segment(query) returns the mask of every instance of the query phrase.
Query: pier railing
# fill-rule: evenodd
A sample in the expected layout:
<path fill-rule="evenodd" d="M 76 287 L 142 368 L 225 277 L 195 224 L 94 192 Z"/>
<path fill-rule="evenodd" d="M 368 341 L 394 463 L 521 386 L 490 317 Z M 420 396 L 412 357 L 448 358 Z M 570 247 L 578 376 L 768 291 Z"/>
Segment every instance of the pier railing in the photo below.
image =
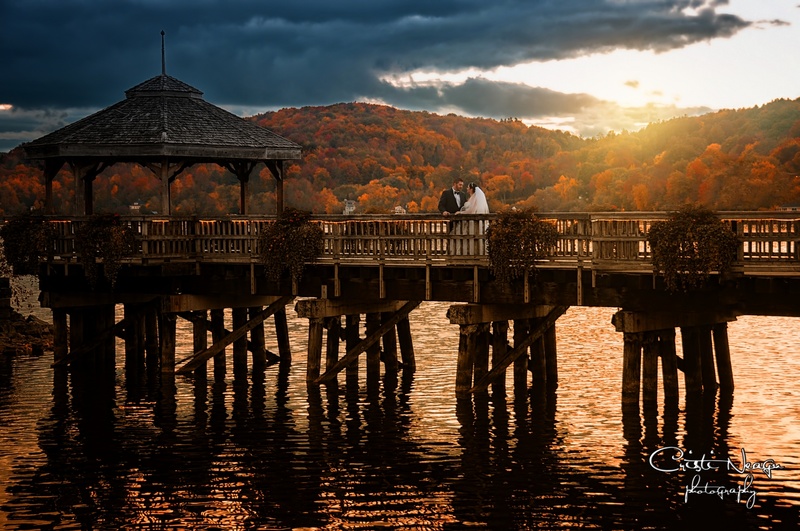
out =
<path fill-rule="evenodd" d="M 488 265 L 486 230 L 495 216 L 488 216 L 392 215 L 388 216 L 319 216 L 312 219 L 324 232 L 324 250 L 318 262 L 345 265 L 393 264 L 398 265 Z M 259 235 L 265 226 L 276 221 L 274 217 L 234 216 L 219 218 L 156 217 L 122 217 L 123 221 L 136 232 L 139 249 L 128 261 L 132 263 L 154 263 L 170 261 L 245 263 L 259 262 Z M 653 223 L 667 218 L 667 213 L 616 213 L 540 213 L 541 218 L 554 224 L 560 236 L 558 242 L 541 266 L 594 268 L 599 270 L 651 271 L 651 251 L 646 236 Z M 720 212 L 721 219 L 731 227 L 741 241 L 736 267 L 747 272 L 756 273 L 762 270 L 771 274 L 800 274 L 800 212 Z M 80 218 L 51 218 L 56 234 L 50 259 L 54 262 L 73 262 L 78 260 L 75 237 L 76 231 L 84 221 Z"/>

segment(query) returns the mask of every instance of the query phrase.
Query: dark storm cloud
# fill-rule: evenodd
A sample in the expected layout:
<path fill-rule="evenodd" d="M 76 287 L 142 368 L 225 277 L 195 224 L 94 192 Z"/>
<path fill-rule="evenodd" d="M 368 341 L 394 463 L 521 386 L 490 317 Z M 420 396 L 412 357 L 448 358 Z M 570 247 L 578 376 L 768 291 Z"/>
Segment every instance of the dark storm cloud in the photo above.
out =
<path fill-rule="evenodd" d="M 311 105 L 370 98 L 397 105 L 407 95 L 381 80 L 384 75 L 401 74 L 420 69 L 446 72 L 472 67 L 491 68 L 538 60 L 557 59 L 622 48 L 663 51 L 710 39 L 728 37 L 751 24 L 735 16 L 718 13 L 715 8 L 727 2 L 715 0 L 576 0 L 566 1 L 540 0 L 418 0 L 302 0 L 291 2 L 211 0 L 3 0 L 0 4 L 0 49 L 4 82 L 0 83 L 0 102 L 25 109 L 77 107 L 101 108 L 123 99 L 125 90 L 161 72 L 160 31 L 166 30 L 167 72 L 205 92 L 206 100 L 219 105 L 276 107 Z M 563 105 L 575 96 L 560 97 L 547 91 L 531 92 L 512 102 L 483 101 L 488 106 L 481 110 L 476 94 L 490 88 L 474 81 L 463 87 L 450 87 L 436 93 L 435 100 L 452 96 L 449 106 L 470 105 L 470 113 L 490 116 L 508 108 L 523 112 L 526 105 L 534 112 L 549 104 Z"/>
<path fill-rule="evenodd" d="M 538 118 L 556 115 L 580 113 L 585 108 L 601 104 L 601 100 L 585 94 L 567 94 L 517 83 L 500 82 L 477 78 L 472 78 L 461 84 L 445 84 L 434 87 L 414 87 L 402 89 L 389 88 L 386 93 L 394 91 L 389 98 L 403 108 L 420 109 L 455 107 L 470 115 L 496 118 L 515 117 Z"/>

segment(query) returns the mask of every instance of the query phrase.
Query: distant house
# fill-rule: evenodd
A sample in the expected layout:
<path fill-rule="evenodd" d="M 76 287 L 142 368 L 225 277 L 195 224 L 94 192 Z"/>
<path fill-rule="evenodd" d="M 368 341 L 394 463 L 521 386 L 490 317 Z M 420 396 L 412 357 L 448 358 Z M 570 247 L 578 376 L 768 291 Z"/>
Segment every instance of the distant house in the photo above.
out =
<path fill-rule="evenodd" d="M 402 206 L 395 206 L 392 213 L 401 215 L 407 213 L 407 210 Z"/>
<path fill-rule="evenodd" d="M 343 201 L 345 206 L 343 213 L 345 215 L 350 215 L 354 213 L 355 212 L 357 203 L 353 200 L 347 199 Z"/>
<path fill-rule="evenodd" d="M 791 211 L 793 212 L 800 211 L 800 205 L 796 204 L 792 204 L 794 205 L 786 205 L 777 207 L 777 210 L 782 211 Z"/>

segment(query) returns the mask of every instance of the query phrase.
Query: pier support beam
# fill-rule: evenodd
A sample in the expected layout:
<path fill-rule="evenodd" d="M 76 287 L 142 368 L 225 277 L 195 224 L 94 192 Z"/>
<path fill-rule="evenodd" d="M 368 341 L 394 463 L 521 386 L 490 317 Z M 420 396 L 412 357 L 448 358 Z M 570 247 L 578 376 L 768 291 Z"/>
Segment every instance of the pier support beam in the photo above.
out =
<path fill-rule="evenodd" d="M 532 345 L 538 344 L 539 354 L 537 358 L 539 377 L 541 382 L 552 379 L 552 383 L 548 382 L 548 387 L 557 385 L 557 370 L 555 332 L 555 322 L 569 307 L 563 306 L 468 304 L 451 306 L 447 314 L 450 322 L 461 326 L 482 325 L 485 329 L 487 337 L 480 343 L 481 349 L 486 348 L 486 360 L 489 356 L 488 351 L 490 343 L 492 350 L 492 368 L 484 374 L 476 375 L 474 383 L 468 392 L 483 392 L 491 383 L 495 393 L 505 393 L 505 371 L 511 364 L 515 364 L 514 374 L 515 388 L 519 393 L 527 393 L 528 351 Z M 471 355 L 467 344 L 461 345 L 465 333 L 461 332 L 460 337 L 459 357 L 464 348 L 464 356 L 471 360 L 474 366 L 478 350 L 477 341 Z M 514 319 L 514 347 L 509 350 L 508 339 L 508 322 Z M 459 367 L 466 367 L 468 361 L 459 359 Z M 493 328 L 489 338 L 489 325 Z M 548 359 L 553 359 L 552 364 L 548 365 Z M 467 380 L 462 376 L 461 385 Z M 461 389 L 457 384 L 457 395 Z"/>
<path fill-rule="evenodd" d="M 125 304 L 123 308 L 124 319 L 127 324 L 125 330 L 125 359 L 126 377 L 135 380 L 143 370 L 145 365 L 145 308 L 140 305 L 129 304 Z"/>
<path fill-rule="evenodd" d="M 720 389 L 722 393 L 731 394 L 734 390 L 734 381 L 731 362 L 727 329 L 727 323 L 718 323 L 713 326 L 713 339 L 719 378 Z"/>
<path fill-rule="evenodd" d="M 176 339 L 176 314 L 169 312 L 160 311 L 159 314 L 159 331 L 160 365 L 162 373 L 174 373 L 175 369 Z"/>
<path fill-rule="evenodd" d="M 494 321 L 492 324 L 492 367 L 498 367 L 508 352 L 508 332 L 509 326 L 507 321 Z M 506 392 L 506 385 L 505 374 L 495 379 L 492 384 L 494 396 L 505 396 Z M 477 384 L 483 379 L 477 381 Z"/>
<path fill-rule="evenodd" d="M 402 319 L 407 318 L 408 314 L 419 305 L 421 301 L 392 301 L 368 302 L 360 305 L 353 301 L 344 302 L 326 299 L 299 301 L 296 306 L 296 311 L 299 316 L 311 319 L 321 319 L 325 317 L 337 317 L 343 315 L 347 316 L 346 338 L 347 344 L 347 353 L 323 374 L 314 380 L 315 384 L 325 383 L 332 380 L 339 371 L 357 364 L 358 356 L 368 350 L 368 376 L 374 376 L 376 352 L 379 364 L 381 350 L 372 348 L 386 334 Z M 361 313 L 367 313 L 367 337 L 359 341 L 357 321 Z M 393 310 L 388 318 L 381 323 L 381 313 L 389 313 Z M 309 350 L 309 356 L 317 356 Z M 352 378 L 348 372 L 348 381 Z"/>
<path fill-rule="evenodd" d="M 514 351 L 520 351 L 520 355 L 516 357 L 513 363 L 514 367 L 513 370 L 514 392 L 516 396 L 523 395 L 527 392 L 528 383 L 527 379 L 528 367 L 528 352 L 535 339 L 528 342 L 524 341 L 529 337 L 530 325 L 528 319 L 515 319 L 513 323 L 513 333 Z"/>
<path fill-rule="evenodd" d="M 210 309 L 211 326 L 212 344 L 217 344 L 222 342 L 225 336 L 224 309 Z M 214 355 L 213 359 L 214 375 L 215 381 L 224 381 L 227 370 L 226 363 L 226 350 L 223 346 L 216 355 Z"/>
<path fill-rule="evenodd" d="M 66 309 L 53 309 L 53 320 L 54 336 L 53 340 L 54 356 L 54 364 L 59 364 L 60 361 L 67 356 L 69 348 L 68 339 L 69 329 L 67 323 L 68 316 Z"/>
<path fill-rule="evenodd" d="M 247 333 L 239 335 L 233 342 L 233 365 L 234 379 L 241 379 L 246 378 L 247 370 Z M 245 326 L 248 320 L 247 308 L 232 308 L 231 312 L 232 316 L 232 330 L 238 330 Z M 262 323 L 260 321 L 252 326 L 254 328 Z"/>
<path fill-rule="evenodd" d="M 346 317 L 346 352 L 349 352 L 357 347 L 360 341 L 360 323 L 361 319 L 360 314 L 348 314 Z M 359 371 L 358 357 L 356 356 L 346 367 L 346 382 L 349 386 L 358 387 Z M 327 367 L 325 371 L 333 369 L 331 367 Z"/>
<path fill-rule="evenodd" d="M 208 339 L 207 338 L 208 332 L 206 324 L 207 314 L 206 310 L 194 312 L 195 319 L 192 323 L 193 329 L 193 352 L 196 353 L 201 352 L 207 348 Z M 205 380 L 207 377 L 207 363 L 204 362 L 196 368 L 194 374 L 196 378 Z"/>
<path fill-rule="evenodd" d="M 277 309 L 282 308 L 292 300 L 294 296 L 285 296 L 277 299 L 256 315 L 240 326 L 234 328 L 232 332 L 223 338 L 217 341 L 209 348 L 204 351 L 197 353 L 184 363 L 176 372 L 183 373 L 192 371 L 198 366 L 207 360 L 217 355 L 232 343 L 247 335 L 254 327 L 262 323 L 267 318 L 274 314 Z M 214 315 L 212 311 L 212 322 L 214 319 Z M 245 353 L 246 351 L 246 340 L 245 342 Z"/>
<path fill-rule="evenodd" d="M 415 355 L 413 345 L 410 324 L 408 317 L 407 316 L 398 320 L 396 327 L 404 373 L 413 373 L 416 369 Z"/>
<path fill-rule="evenodd" d="M 309 381 L 320 383 L 332 381 L 340 370 L 345 369 L 347 385 L 358 385 L 358 355 L 362 352 L 367 351 L 367 369 L 368 385 L 370 380 L 377 382 L 380 378 L 380 361 L 382 356 L 387 374 L 397 374 L 397 352 L 398 336 L 404 368 L 413 371 L 415 366 L 408 314 L 419 302 L 407 303 L 403 301 L 366 301 L 330 299 L 300 300 L 295 307 L 298 316 L 310 319 L 321 319 L 330 332 L 327 337 L 328 345 L 326 352 L 326 374 L 322 376 L 307 374 Z M 345 338 L 346 354 L 342 360 L 337 360 L 332 357 L 338 355 L 338 342 Z M 360 334 L 361 314 L 365 315 L 366 339 L 362 340 Z M 315 355 L 311 348 L 318 348 L 309 338 L 309 355 Z M 342 334 L 341 323 L 342 315 L 345 321 L 344 334 Z M 383 357 L 381 353 L 381 339 L 384 346 Z M 320 336 L 320 350 L 322 345 Z"/>
<path fill-rule="evenodd" d="M 623 364 L 622 391 L 622 397 L 623 403 L 638 403 L 639 399 L 641 375 L 641 365 L 642 341 L 640 333 L 625 332 L 624 337 Z"/>
<path fill-rule="evenodd" d="M 675 342 L 675 338 L 676 334 L 674 329 L 667 329 L 658 331 L 662 369 L 662 375 L 664 391 L 665 403 L 677 405 L 679 394 L 679 389 L 676 347 Z"/>
<path fill-rule="evenodd" d="M 718 386 L 716 379 L 714 357 L 716 350 L 716 369 L 719 373 L 721 389 L 733 389 L 733 381 L 727 335 L 727 322 L 735 320 L 735 316 L 712 312 L 700 313 L 637 312 L 621 311 L 615 314 L 612 320 L 617 330 L 625 334 L 625 347 L 623 377 L 623 403 L 632 400 L 634 395 L 634 382 L 632 373 L 634 362 L 634 346 L 630 343 L 635 336 L 628 334 L 640 334 L 643 348 L 642 393 L 645 402 L 655 401 L 656 392 L 657 358 L 661 359 L 665 401 L 673 405 L 678 399 L 677 369 L 684 371 L 686 397 L 707 393 L 715 394 Z M 675 344 L 675 328 L 681 328 L 683 359 L 677 358 Z"/>

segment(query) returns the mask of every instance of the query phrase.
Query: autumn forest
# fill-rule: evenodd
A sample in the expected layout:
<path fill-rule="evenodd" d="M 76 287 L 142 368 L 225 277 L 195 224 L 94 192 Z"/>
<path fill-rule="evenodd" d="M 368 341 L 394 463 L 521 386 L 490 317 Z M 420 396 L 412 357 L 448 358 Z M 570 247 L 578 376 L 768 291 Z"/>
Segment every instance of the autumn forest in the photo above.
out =
<path fill-rule="evenodd" d="M 319 213 L 342 213 L 345 199 L 356 201 L 356 213 L 387 213 L 400 206 L 411 212 L 435 212 L 440 193 L 457 176 L 482 186 L 492 211 L 512 206 L 549 211 L 673 210 L 689 202 L 717 210 L 758 210 L 800 205 L 800 100 L 777 100 L 756 108 L 723 111 L 651 124 L 636 132 L 624 132 L 588 139 L 566 133 L 528 126 L 517 119 L 493 120 L 399 110 L 388 106 L 360 103 L 285 109 L 250 118 L 259 124 L 303 146 L 303 160 L 286 166 L 285 205 Z M 180 175 L 171 186 L 173 215 L 218 215 L 238 213 L 239 185 L 234 176 L 216 165 L 195 165 Z M 131 205 L 140 205 L 142 213 L 155 213 L 160 205 L 157 180 L 149 170 L 137 165 L 117 164 L 100 175 L 94 183 L 96 212 L 130 212 Z M 39 208 L 45 195 L 41 169 L 26 162 L 20 148 L 0 155 L 0 215 L 11 215 Z M 251 212 L 257 215 L 275 213 L 275 184 L 269 172 L 262 167 L 259 176 L 251 178 Z M 56 213 L 73 213 L 71 178 L 64 169 L 53 184 Z"/>

